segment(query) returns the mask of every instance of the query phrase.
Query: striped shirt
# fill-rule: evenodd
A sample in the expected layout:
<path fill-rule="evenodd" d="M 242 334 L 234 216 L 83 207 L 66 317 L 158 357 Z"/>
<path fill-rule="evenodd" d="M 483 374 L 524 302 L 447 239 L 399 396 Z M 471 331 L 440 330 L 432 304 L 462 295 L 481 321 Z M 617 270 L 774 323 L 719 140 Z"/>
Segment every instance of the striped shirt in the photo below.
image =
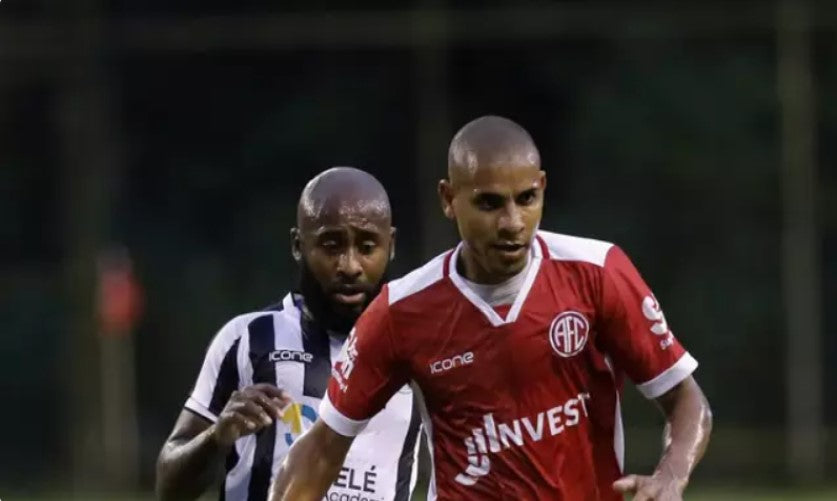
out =
<path fill-rule="evenodd" d="M 279 306 L 263 311 L 244 314 L 234 318 L 223 327 L 211 342 L 194 389 L 184 407 L 215 423 L 233 391 L 258 383 L 271 383 L 286 391 L 294 402 L 284 412 L 283 419 L 257 433 L 240 438 L 226 458 L 226 472 L 220 495 L 222 500 L 264 500 L 281 463 L 293 442 L 315 422 L 321 400 L 326 391 L 333 362 L 337 360 L 345 340 L 332 336 L 301 312 L 300 296 L 288 294 Z M 419 418 L 410 388 L 406 386 L 393 396 L 386 406 L 353 442 L 340 474 L 324 499 L 330 501 L 407 501 L 416 483 Z"/>

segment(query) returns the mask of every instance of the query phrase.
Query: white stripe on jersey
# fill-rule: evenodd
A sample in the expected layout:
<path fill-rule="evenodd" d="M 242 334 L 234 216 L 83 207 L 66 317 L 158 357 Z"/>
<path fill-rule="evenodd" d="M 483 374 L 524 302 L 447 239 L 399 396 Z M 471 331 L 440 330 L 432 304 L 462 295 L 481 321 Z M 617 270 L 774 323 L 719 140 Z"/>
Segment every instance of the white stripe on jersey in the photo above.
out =
<path fill-rule="evenodd" d="M 236 441 L 235 446 L 239 460 L 227 473 L 224 484 L 225 494 L 225 499 L 234 500 L 246 500 L 248 496 L 248 491 L 250 476 L 256 445 L 256 439 L 254 435 L 249 435 Z M 247 333 L 246 325 L 259 315 L 248 315 L 243 330 L 236 359 L 239 372 L 240 388 L 252 385 L 252 368 L 249 363 L 249 337 Z"/>
<path fill-rule="evenodd" d="M 294 402 L 294 412 L 286 412 L 287 418 L 274 424 L 273 448 L 263 442 L 268 435 L 249 435 L 237 441 L 228 461 L 224 487 L 226 500 L 246 500 L 252 495 L 261 494 L 260 485 L 266 476 L 252 475 L 257 453 L 262 455 L 272 449 L 269 478 L 272 482 L 293 441 L 313 425 L 327 384 L 332 360 L 336 360 L 344 341 L 329 336 L 320 328 L 303 329 L 304 320 L 290 293 L 283 300 L 281 311 L 254 312 L 238 316 L 226 324 L 217 334 L 210 345 L 194 389 L 184 406 L 211 421 L 216 421 L 231 392 L 275 376 L 275 383 L 289 394 Z M 413 397 L 408 387 L 395 394 L 381 412 L 371 420 L 368 430 L 356 438 L 350 450 L 340 476 L 329 492 L 337 495 L 336 499 L 357 496 L 380 500 L 408 499 L 409 493 L 396 493 L 397 485 L 408 486 L 411 492 L 417 480 L 417 468 L 414 458 L 418 448 L 417 421 L 412 419 Z M 271 353 L 278 353 L 283 350 L 312 354 L 311 363 L 298 359 L 271 361 Z M 253 353 L 261 349 L 251 347 L 251 335 L 256 335 L 257 345 L 274 350 L 269 353 Z M 266 316 L 272 317 L 272 325 L 265 325 Z M 250 327 L 257 324 L 261 330 L 254 332 Z M 263 339 L 271 330 L 273 339 Z M 399 475 L 406 475 L 400 485 Z M 258 465 L 267 465 L 262 459 Z"/>
<path fill-rule="evenodd" d="M 426 501 L 435 501 L 437 497 L 435 467 L 433 432 L 432 422 L 426 404 L 426 400 L 417 382 L 413 381 L 410 384 L 416 396 L 416 404 L 421 416 L 428 447 L 431 466 L 430 477 Z"/>

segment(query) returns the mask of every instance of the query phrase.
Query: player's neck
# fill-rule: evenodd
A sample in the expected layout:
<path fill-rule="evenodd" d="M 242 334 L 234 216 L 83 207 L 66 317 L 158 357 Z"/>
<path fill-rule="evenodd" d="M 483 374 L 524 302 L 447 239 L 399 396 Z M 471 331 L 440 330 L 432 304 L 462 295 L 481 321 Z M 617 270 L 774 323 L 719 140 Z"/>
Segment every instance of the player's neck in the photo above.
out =
<path fill-rule="evenodd" d="M 483 268 L 473 256 L 467 244 L 462 247 L 455 265 L 458 273 L 466 280 L 472 283 L 482 285 L 499 285 L 513 279 L 517 276 L 526 271 L 531 260 L 531 256 L 527 253 L 526 262 L 520 271 L 509 274 L 505 274 L 501 275 L 493 274 Z"/>

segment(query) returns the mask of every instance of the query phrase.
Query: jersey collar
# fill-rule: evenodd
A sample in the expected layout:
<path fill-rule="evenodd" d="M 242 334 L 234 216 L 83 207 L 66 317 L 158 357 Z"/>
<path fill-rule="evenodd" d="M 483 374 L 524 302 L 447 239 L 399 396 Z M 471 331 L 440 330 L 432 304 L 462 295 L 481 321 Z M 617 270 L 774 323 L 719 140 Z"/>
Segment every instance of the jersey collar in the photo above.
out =
<path fill-rule="evenodd" d="M 517 319 L 540 269 L 541 262 L 543 258 L 542 243 L 537 235 L 533 240 L 530 249 L 530 255 L 531 263 L 520 290 L 515 299 L 505 318 L 501 317 L 498 313 L 466 284 L 463 277 L 458 273 L 456 263 L 463 246 L 462 242 L 449 254 L 445 267 L 448 275 L 454 285 L 464 297 L 474 305 L 487 319 L 495 327 L 512 323 Z"/>

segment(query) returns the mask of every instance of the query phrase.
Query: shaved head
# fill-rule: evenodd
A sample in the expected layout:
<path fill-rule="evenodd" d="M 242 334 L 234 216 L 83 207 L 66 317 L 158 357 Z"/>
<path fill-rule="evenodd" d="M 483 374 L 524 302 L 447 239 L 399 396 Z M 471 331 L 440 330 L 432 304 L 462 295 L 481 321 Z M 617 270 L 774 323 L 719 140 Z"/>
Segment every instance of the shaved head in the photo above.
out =
<path fill-rule="evenodd" d="M 304 231 L 325 223 L 338 221 L 351 214 L 366 219 L 372 219 L 387 225 L 391 224 L 391 207 L 386 191 L 377 179 L 364 171 L 351 167 L 334 167 L 319 174 L 308 182 L 299 199 L 297 210 L 297 224 L 299 229 Z"/>
<path fill-rule="evenodd" d="M 346 334 L 362 311 L 377 294 L 384 281 L 388 264 L 394 256 L 395 228 L 391 226 L 392 218 L 389 198 L 381 183 L 371 175 L 361 170 L 350 167 L 334 167 L 321 173 L 308 182 L 301 194 L 297 208 L 297 226 L 291 229 L 292 254 L 301 269 L 300 290 L 304 298 L 306 311 L 323 325 L 335 332 Z"/>
<path fill-rule="evenodd" d="M 439 181 L 438 190 L 444 214 L 455 222 L 464 243 L 457 267 L 467 279 L 481 283 L 499 283 L 524 270 L 536 230 L 541 219 L 546 176 L 541 169 L 540 156 L 532 138 L 526 130 L 511 120 L 496 116 L 484 116 L 471 121 L 460 129 L 451 141 L 448 157 L 448 178 Z"/>
<path fill-rule="evenodd" d="M 486 168 L 511 167 L 540 169 L 540 156 L 537 148 L 528 132 L 514 121 L 498 116 L 483 116 L 472 121 L 461 128 L 451 141 L 448 156 L 448 175 L 452 183 L 473 178 L 478 170 Z"/>

